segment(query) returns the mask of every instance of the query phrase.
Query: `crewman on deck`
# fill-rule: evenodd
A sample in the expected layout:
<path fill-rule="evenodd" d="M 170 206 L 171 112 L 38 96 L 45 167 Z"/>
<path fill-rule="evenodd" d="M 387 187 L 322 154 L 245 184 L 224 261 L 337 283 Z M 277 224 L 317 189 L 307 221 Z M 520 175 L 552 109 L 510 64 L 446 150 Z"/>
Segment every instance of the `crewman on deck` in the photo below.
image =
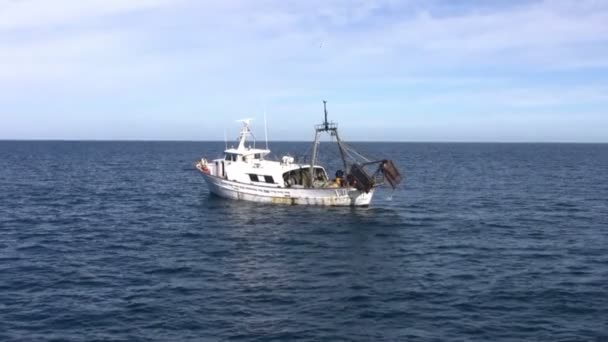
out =
<path fill-rule="evenodd" d="M 339 185 L 338 186 L 342 187 L 343 185 L 343 179 L 344 172 L 341 170 L 337 170 L 335 176 L 335 183 Z"/>

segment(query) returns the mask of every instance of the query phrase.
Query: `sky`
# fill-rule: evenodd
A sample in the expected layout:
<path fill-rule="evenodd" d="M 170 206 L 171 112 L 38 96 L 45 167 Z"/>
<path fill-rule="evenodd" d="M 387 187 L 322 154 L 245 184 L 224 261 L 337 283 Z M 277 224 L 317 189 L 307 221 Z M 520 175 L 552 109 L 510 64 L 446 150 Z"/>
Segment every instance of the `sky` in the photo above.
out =
<path fill-rule="evenodd" d="M 304 1 L 96 0 L 0 0 L 0 139 L 131 140 L 223 140 L 225 130 L 231 139 L 239 130 L 237 119 L 252 118 L 256 136 L 263 136 L 265 111 L 270 140 L 310 140 L 314 135 L 313 126 L 323 120 L 323 99 L 328 101 L 329 119 L 338 122 L 343 138 L 353 141 L 391 141 L 608 142 L 608 0 L 505 1 L 313 0 Z"/>

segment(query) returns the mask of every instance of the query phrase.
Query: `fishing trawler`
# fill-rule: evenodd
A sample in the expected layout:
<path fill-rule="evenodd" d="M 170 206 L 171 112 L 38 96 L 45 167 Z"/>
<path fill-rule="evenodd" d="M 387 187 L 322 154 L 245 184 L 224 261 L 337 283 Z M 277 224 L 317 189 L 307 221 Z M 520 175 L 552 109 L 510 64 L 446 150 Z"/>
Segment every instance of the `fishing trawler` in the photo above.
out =
<path fill-rule="evenodd" d="M 247 139 L 252 135 L 249 119 L 239 120 L 243 125 L 238 138 L 237 148 L 226 148 L 223 158 L 216 159 L 209 161 L 203 158 L 194 165 L 202 174 L 211 193 L 224 198 L 261 202 L 297 205 L 352 206 L 369 206 L 377 187 L 387 183 L 394 189 L 401 181 L 401 176 L 393 161 L 387 159 L 372 161 L 354 150 L 340 139 L 337 123 L 327 121 L 327 102 L 323 100 L 325 119 L 323 123 L 315 126 L 315 139 L 313 143 L 311 156 L 308 162 L 298 163 L 292 156 L 284 156 L 279 160 L 272 160 L 269 156 L 271 152 L 268 148 L 259 149 L 249 145 Z M 337 170 L 334 178 L 329 178 L 325 168 L 317 163 L 321 134 L 328 134 L 336 140 L 343 169 Z"/>

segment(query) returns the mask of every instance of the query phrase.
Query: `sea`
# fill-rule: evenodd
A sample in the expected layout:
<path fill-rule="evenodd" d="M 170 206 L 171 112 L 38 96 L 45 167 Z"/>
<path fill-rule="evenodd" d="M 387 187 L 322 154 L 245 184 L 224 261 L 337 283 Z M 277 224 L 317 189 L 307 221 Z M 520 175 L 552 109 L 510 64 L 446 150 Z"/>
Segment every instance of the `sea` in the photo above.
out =
<path fill-rule="evenodd" d="M 0 146 L 0 341 L 608 341 L 608 144 L 408 143 L 351 143 L 351 147 L 368 156 L 393 159 L 405 177 L 398 189 L 379 189 L 369 208 L 315 207 L 261 204 L 221 199 L 210 194 L 194 163 L 202 157 L 210 159 L 221 156 L 225 142 L 98 142 L 76 141 L 1 141 Z M 270 142 L 275 157 L 304 154 L 310 145 L 303 142 Z M 340 166 L 330 148 L 320 158 L 327 162 L 330 175 Z"/>

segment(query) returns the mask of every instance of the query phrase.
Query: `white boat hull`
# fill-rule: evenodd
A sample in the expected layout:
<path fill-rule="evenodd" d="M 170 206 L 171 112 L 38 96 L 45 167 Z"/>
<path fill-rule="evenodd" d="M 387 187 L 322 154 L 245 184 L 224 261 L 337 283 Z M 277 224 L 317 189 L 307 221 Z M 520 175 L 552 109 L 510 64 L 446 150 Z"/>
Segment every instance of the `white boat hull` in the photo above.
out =
<path fill-rule="evenodd" d="M 231 181 L 202 172 L 202 173 L 211 193 L 224 198 L 257 202 L 297 205 L 345 206 L 369 206 L 375 189 L 371 189 L 367 194 L 354 188 L 287 188 L 247 184 L 239 182 Z"/>

